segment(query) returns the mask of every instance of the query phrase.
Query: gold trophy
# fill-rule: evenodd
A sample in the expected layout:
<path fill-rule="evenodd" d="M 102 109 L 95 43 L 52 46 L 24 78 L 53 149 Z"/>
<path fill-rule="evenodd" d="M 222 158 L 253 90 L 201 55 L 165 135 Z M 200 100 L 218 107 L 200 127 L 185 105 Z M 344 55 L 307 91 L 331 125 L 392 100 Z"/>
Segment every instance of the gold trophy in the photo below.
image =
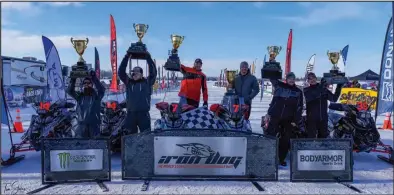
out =
<path fill-rule="evenodd" d="M 82 56 L 87 47 L 89 40 L 87 37 L 86 40 L 74 40 L 72 37 L 70 40 L 75 50 L 79 56 L 79 59 L 76 65 L 72 66 L 72 70 L 70 73 L 70 78 L 83 78 L 90 77 L 86 63 Z"/>
<path fill-rule="evenodd" d="M 178 49 L 183 42 L 183 41 L 185 37 L 183 36 L 172 34 L 171 37 L 173 48 L 169 54 L 170 55 L 166 62 L 164 66 L 165 69 L 169 71 L 180 71 L 180 67 L 181 65 L 180 60 L 178 54 Z"/>
<path fill-rule="evenodd" d="M 147 57 L 147 48 L 145 44 L 143 42 L 142 44 L 142 39 L 147 32 L 148 28 L 149 30 L 149 25 L 143 24 L 135 24 L 134 22 L 133 26 L 136 34 L 139 39 L 139 41 L 135 43 L 132 43 L 128 50 L 128 53 L 131 54 L 131 59 L 146 59 Z"/>
<path fill-rule="evenodd" d="M 227 91 L 225 95 L 233 95 L 235 94 L 234 87 L 236 87 L 232 85 L 234 85 L 234 81 L 237 73 L 237 71 L 233 70 L 226 70 L 225 72 L 227 83 L 228 81 L 227 90 Z"/>
<path fill-rule="evenodd" d="M 333 52 L 327 51 L 327 55 L 329 59 L 333 66 L 329 73 L 323 73 L 323 78 L 325 79 L 326 83 L 330 85 L 333 84 L 343 84 L 349 81 L 347 79 L 345 76 L 345 73 L 339 71 L 337 64 L 340 58 L 341 52 L 342 51 L 337 52 Z"/>
<path fill-rule="evenodd" d="M 262 78 L 270 79 L 274 79 L 274 80 L 283 78 L 282 77 L 282 70 L 279 62 L 276 62 L 275 57 L 279 54 L 282 49 L 282 47 L 280 46 L 268 46 L 267 49 L 269 53 L 269 61 L 264 63 L 264 65 L 261 71 Z"/>

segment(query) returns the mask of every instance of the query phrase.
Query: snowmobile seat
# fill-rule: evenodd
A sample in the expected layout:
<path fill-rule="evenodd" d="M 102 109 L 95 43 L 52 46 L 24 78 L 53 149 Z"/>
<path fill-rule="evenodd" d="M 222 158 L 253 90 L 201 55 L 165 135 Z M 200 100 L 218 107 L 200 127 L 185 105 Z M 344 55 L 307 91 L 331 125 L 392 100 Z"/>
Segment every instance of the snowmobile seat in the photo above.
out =
<path fill-rule="evenodd" d="M 161 111 L 165 110 L 169 108 L 169 104 L 166 102 L 159 102 L 155 104 L 156 108 Z"/>

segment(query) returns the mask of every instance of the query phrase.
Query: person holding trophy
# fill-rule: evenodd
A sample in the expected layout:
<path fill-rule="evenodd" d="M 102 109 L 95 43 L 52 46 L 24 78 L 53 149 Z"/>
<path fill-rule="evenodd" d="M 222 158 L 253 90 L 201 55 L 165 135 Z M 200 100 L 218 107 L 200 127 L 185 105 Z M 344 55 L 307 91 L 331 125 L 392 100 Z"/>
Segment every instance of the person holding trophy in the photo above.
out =
<path fill-rule="evenodd" d="M 124 134 L 133 134 L 138 133 L 138 129 L 142 132 L 151 130 L 151 121 L 149 112 L 151 105 L 150 105 L 153 86 L 155 84 L 157 75 L 157 69 L 155 63 L 146 48 L 146 45 L 140 41 L 148 29 L 148 25 L 138 24 L 134 25 L 137 35 L 140 39 L 138 43 L 133 43 L 127 52 L 120 64 L 118 72 L 118 76 L 125 86 L 126 94 L 127 116 L 126 115 L 125 123 L 123 127 L 125 130 Z M 149 73 L 148 79 L 143 77 L 143 70 L 141 67 L 137 66 L 132 69 L 131 79 L 127 74 L 126 69 L 130 58 L 135 59 L 146 60 L 148 65 Z"/>
<path fill-rule="evenodd" d="M 328 106 L 328 101 L 336 102 L 340 95 L 343 84 L 337 84 L 337 86 L 334 94 L 328 89 L 326 82 L 323 77 L 319 85 L 317 81 L 316 75 L 312 72 L 307 74 L 307 79 L 309 86 L 304 89 L 304 95 L 306 103 L 307 128 L 306 126 L 308 138 L 327 138 L 329 134 L 328 129 L 328 116 L 327 112 Z"/>
<path fill-rule="evenodd" d="M 246 117 L 244 118 L 248 119 L 250 115 L 251 111 L 251 104 L 253 99 L 259 92 L 260 91 L 258 82 L 255 76 L 250 73 L 249 64 L 245 61 L 244 61 L 240 63 L 240 70 L 239 74 L 235 77 L 235 79 L 232 84 L 235 88 L 235 92 L 239 97 L 243 97 L 244 99 L 244 103 L 249 106 L 248 112 Z"/>
<path fill-rule="evenodd" d="M 92 138 L 96 137 L 100 135 L 100 126 L 101 122 L 100 115 L 101 105 L 101 101 L 104 96 L 105 92 L 105 88 L 98 79 L 94 70 L 87 71 L 86 64 L 82 57 L 82 55 L 87 46 L 88 39 L 84 40 L 75 40 L 71 39 L 75 49 L 80 56 L 80 58 L 76 66 L 72 67 L 73 69 L 70 74 L 71 76 L 70 84 L 67 90 L 67 93 L 76 100 L 77 104 L 76 111 L 77 115 L 78 123 L 76 131 L 76 137 L 85 138 Z M 78 78 L 82 79 L 83 89 L 82 87 L 82 92 L 76 92 L 75 89 L 76 79 Z M 96 90 L 92 87 L 95 86 Z"/>

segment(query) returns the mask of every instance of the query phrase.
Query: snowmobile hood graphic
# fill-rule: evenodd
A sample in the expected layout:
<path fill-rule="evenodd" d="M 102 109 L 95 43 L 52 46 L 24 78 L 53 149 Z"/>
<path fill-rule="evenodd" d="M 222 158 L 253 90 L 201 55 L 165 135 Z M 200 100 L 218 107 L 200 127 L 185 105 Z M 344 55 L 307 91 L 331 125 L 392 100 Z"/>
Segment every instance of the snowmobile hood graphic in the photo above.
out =
<path fill-rule="evenodd" d="M 197 156 L 201 157 L 206 158 L 215 154 L 216 153 L 215 151 L 210 148 L 212 147 L 203 144 L 197 143 L 190 143 L 186 144 L 176 144 L 176 145 L 185 149 L 187 151 L 183 154 L 186 155 L 190 155 Z"/>

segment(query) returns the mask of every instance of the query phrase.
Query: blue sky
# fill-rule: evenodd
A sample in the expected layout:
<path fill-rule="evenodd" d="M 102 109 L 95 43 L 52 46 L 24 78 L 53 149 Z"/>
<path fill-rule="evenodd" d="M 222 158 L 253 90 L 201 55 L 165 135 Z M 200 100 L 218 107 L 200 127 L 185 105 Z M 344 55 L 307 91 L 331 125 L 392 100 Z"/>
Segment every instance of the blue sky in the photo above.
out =
<path fill-rule="evenodd" d="M 116 23 L 118 42 L 118 64 L 123 57 L 131 42 L 135 42 L 137 38 L 133 29 L 133 23 L 145 23 L 150 25 L 148 32 L 143 39 L 152 55 L 157 61 L 159 65 L 164 63 L 171 48 L 170 34 L 175 33 L 186 37 L 179 50 L 179 54 L 183 63 L 190 66 L 195 58 L 202 58 L 204 72 L 210 76 L 218 76 L 222 68 L 238 69 L 240 61 L 246 61 L 250 63 L 258 57 L 258 66 L 267 52 L 266 48 L 270 45 L 278 45 L 284 48 L 277 58 L 284 65 L 285 49 L 290 28 L 293 28 L 293 39 L 292 70 L 300 77 L 304 72 L 306 63 L 312 54 L 317 54 L 315 68 L 316 73 L 320 75 L 331 68 L 326 55 L 327 50 L 341 50 L 346 44 L 350 45 L 346 70 L 349 76 L 356 75 L 368 69 L 379 71 L 383 43 L 388 22 L 391 16 L 391 2 L 364 3 L 360 2 L 315 3 L 285 2 L 266 2 L 262 3 L 248 2 L 218 3 L 198 2 L 189 3 L 183 2 L 94 2 L 72 3 L 61 2 L 43 3 L 2 3 L 1 49 L 2 55 L 18 57 L 27 56 L 33 56 L 45 60 L 44 52 L 41 39 L 41 34 L 49 37 L 58 49 L 63 64 L 68 65 L 74 64 L 79 59 L 70 42 L 70 37 L 83 38 L 87 37 L 91 40 L 84 55 L 86 62 L 94 62 L 94 46 L 98 48 L 103 69 L 110 69 L 109 52 L 110 54 L 109 39 L 110 34 L 109 14 L 113 15 Z M 259 71 L 256 75 L 260 77 Z"/>

